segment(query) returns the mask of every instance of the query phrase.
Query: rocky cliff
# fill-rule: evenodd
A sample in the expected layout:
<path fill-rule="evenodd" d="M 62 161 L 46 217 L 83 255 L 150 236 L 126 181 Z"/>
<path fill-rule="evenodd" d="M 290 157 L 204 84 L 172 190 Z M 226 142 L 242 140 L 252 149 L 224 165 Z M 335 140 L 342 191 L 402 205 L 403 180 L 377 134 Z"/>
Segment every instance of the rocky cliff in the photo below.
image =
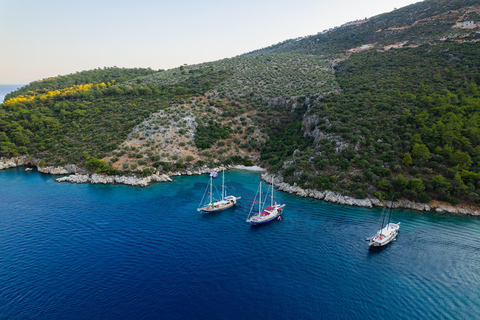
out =
<path fill-rule="evenodd" d="M 22 166 L 26 166 L 29 162 L 26 155 L 16 157 L 8 158 L 0 158 L 0 170 L 9 168 L 13 168 Z"/>

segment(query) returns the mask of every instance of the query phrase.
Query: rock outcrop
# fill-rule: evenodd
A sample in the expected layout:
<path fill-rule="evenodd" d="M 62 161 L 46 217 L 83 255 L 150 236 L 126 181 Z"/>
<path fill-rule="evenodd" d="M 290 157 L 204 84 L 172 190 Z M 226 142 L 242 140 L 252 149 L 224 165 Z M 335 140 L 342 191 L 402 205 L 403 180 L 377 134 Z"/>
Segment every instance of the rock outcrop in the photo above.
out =
<path fill-rule="evenodd" d="M 72 175 L 59 178 L 55 179 L 58 182 L 68 182 L 81 184 L 82 183 L 86 183 L 90 182 L 90 178 L 88 175 L 76 174 L 74 175 Z"/>
<path fill-rule="evenodd" d="M 42 173 L 58 175 L 62 175 L 74 173 L 83 173 L 86 171 L 73 164 L 69 164 L 65 166 L 57 167 L 52 166 L 42 167 L 38 166 L 39 159 L 28 159 L 28 155 L 19 156 L 10 158 L 0 158 L 0 170 L 5 169 L 18 167 L 25 166 L 36 166 L 38 171 Z"/>
<path fill-rule="evenodd" d="M 125 176 L 110 176 L 98 174 L 95 173 L 91 175 L 77 174 L 55 179 L 58 182 L 84 183 L 99 184 L 123 184 L 133 186 L 139 186 L 144 187 L 148 186 L 152 182 L 169 182 L 173 180 L 166 175 L 162 174 L 159 175 L 155 174 L 147 177 Z"/>
<path fill-rule="evenodd" d="M 9 168 L 13 168 L 27 165 L 29 161 L 28 160 L 26 155 L 22 156 L 20 156 L 9 158 L 0 158 L 0 170 Z"/>
<path fill-rule="evenodd" d="M 71 164 L 61 167 L 55 167 L 51 166 L 43 167 L 37 166 L 37 170 L 42 173 L 49 174 L 58 175 L 62 175 L 76 173 L 81 173 L 85 170 L 82 170 L 77 166 L 73 164 Z"/>

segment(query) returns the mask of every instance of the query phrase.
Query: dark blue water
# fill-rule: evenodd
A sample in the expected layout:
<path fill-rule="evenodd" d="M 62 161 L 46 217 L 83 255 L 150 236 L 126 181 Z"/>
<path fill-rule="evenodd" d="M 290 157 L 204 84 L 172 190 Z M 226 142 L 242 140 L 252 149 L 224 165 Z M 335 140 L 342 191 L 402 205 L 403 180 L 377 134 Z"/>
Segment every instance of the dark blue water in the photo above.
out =
<path fill-rule="evenodd" d="M 381 211 L 333 205 L 319 201 L 299 198 L 283 193 L 277 193 L 279 200 L 287 204 L 283 220 L 252 228 L 245 221 L 258 185 L 258 174 L 238 171 L 227 172 L 226 177 L 242 199 L 236 209 L 208 215 L 199 214 L 196 210 L 209 176 L 179 177 L 175 183 L 156 184 L 146 188 L 118 186 L 59 184 L 52 180 L 52 176 L 16 169 L 0 170 L 0 318 L 5 319 L 378 319 L 476 319 L 480 314 L 480 220 L 466 217 L 395 211 L 395 221 L 402 221 L 398 240 L 380 252 L 369 252 L 365 238 L 377 230 Z"/>

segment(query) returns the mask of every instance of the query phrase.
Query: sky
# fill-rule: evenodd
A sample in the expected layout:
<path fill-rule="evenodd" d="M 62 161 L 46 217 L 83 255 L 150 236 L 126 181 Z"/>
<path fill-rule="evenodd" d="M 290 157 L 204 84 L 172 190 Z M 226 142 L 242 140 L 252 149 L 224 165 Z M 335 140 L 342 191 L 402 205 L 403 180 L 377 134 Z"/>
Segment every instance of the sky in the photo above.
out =
<path fill-rule="evenodd" d="M 149 67 L 155 70 L 175 68 L 183 64 L 194 64 L 227 58 L 272 45 L 285 40 L 313 34 L 349 21 L 370 17 L 414 3 L 419 0 L 259 0 L 206 0 L 202 1 L 184 0 L 115 0 L 84 0 L 80 1 L 62 0 L 0 0 L 0 84 L 24 84 L 49 77 L 105 67 Z"/>

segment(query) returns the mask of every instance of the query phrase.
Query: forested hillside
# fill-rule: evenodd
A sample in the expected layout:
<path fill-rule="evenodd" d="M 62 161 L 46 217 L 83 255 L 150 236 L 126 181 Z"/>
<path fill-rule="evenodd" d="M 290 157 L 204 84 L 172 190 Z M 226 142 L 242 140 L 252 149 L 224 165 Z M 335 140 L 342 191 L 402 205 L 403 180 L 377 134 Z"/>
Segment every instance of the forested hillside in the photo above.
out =
<path fill-rule="evenodd" d="M 262 153 L 262 159 L 270 164 L 273 170 L 282 170 L 284 178 L 291 183 L 296 182 L 305 187 L 341 191 L 362 198 L 369 194 L 373 194 L 382 199 L 393 193 L 417 201 L 428 201 L 431 197 L 455 202 L 461 199 L 478 200 L 480 151 L 480 97 L 478 89 L 480 82 L 480 46 L 476 43 L 446 43 L 441 45 L 425 46 L 386 52 L 373 52 L 358 54 L 336 66 L 336 76 L 342 90 L 341 94 L 329 95 L 311 104 L 303 119 L 303 131 L 299 131 L 297 127 L 287 128 L 281 143 L 273 139 L 268 142 Z M 285 156 L 296 165 L 285 167 Z"/>
<path fill-rule="evenodd" d="M 75 86 L 88 84 L 113 83 L 121 83 L 129 79 L 154 73 L 152 69 L 132 68 L 128 69 L 124 68 L 107 68 L 84 71 L 72 74 L 44 79 L 39 81 L 35 81 L 5 96 L 5 100 L 17 97 L 21 95 L 30 96 Z"/>
<path fill-rule="evenodd" d="M 348 23 L 340 27 L 301 39 L 291 40 L 237 57 L 195 65 L 185 65 L 169 70 L 103 68 L 36 81 L 8 95 L 0 108 L 0 156 L 9 157 L 24 154 L 41 161 L 41 165 L 82 164 L 89 170 L 111 174 L 130 172 L 145 174 L 158 170 L 183 170 L 205 165 L 240 163 L 262 165 L 271 172 L 282 176 L 286 182 L 310 189 L 331 190 L 359 198 L 370 196 L 385 199 L 392 195 L 422 202 L 437 199 L 446 201 L 480 203 L 480 59 L 480 3 L 470 0 L 427 0 L 377 16 Z"/>

